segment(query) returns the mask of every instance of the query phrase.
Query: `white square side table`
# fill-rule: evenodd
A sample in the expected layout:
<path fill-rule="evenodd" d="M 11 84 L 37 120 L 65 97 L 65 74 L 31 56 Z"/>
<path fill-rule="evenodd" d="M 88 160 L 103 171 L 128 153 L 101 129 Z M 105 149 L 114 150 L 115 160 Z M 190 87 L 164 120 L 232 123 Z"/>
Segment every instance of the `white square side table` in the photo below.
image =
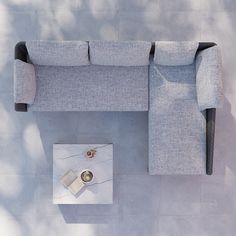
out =
<path fill-rule="evenodd" d="M 113 204 L 113 144 L 54 144 L 53 147 L 53 204 Z M 81 191 L 76 195 L 72 194 L 61 182 L 62 178 L 69 172 L 74 172 L 78 177 L 85 170 L 89 170 L 93 173 L 93 178 L 91 182 L 85 184 Z M 87 156 L 87 152 L 91 150 L 95 150 L 95 154 L 94 157 L 90 158 Z"/>

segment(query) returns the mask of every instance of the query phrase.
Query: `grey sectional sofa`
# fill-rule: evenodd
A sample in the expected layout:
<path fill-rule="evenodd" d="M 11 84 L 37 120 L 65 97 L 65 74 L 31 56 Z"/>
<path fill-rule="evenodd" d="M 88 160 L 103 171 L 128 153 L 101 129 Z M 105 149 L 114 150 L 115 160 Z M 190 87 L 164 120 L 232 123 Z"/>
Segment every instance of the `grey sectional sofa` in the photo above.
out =
<path fill-rule="evenodd" d="M 222 69 L 220 52 L 218 46 L 213 43 L 181 42 L 158 42 L 153 43 L 140 41 L 126 42 L 116 42 L 94 41 L 90 42 L 74 41 L 61 42 L 47 41 L 29 41 L 18 43 L 15 48 L 14 93 L 15 107 L 16 111 L 144 111 L 148 111 L 149 129 L 149 174 L 212 174 L 214 139 L 215 115 L 216 108 L 220 107 L 222 102 Z"/>

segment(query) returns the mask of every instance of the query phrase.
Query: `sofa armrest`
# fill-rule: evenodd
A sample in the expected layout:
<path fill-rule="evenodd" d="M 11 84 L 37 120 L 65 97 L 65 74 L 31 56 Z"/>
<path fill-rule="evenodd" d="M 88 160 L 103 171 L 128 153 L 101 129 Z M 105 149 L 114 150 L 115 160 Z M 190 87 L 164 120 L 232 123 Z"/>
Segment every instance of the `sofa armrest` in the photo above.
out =
<path fill-rule="evenodd" d="M 196 79 L 197 99 L 199 108 L 201 111 L 212 108 L 218 108 L 222 106 L 223 97 L 222 72 L 222 64 L 220 51 L 217 45 L 203 50 L 197 54 L 196 59 Z"/>
<path fill-rule="evenodd" d="M 213 166 L 214 148 L 214 144 L 215 130 L 215 126 L 216 110 L 215 108 L 205 109 L 206 113 L 206 174 L 208 175 L 212 175 L 213 171 Z M 199 45 L 197 52 L 199 52 L 197 54 L 198 56 L 200 52 L 206 49 L 216 46 L 216 43 L 212 42 L 200 42 Z"/>
<path fill-rule="evenodd" d="M 206 173 L 207 175 L 211 175 L 213 171 L 213 165 L 214 147 L 214 143 L 215 129 L 215 125 L 216 109 L 214 108 L 210 109 L 207 109 L 206 112 Z"/>
<path fill-rule="evenodd" d="M 27 62 L 28 54 L 28 52 L 24 41 L 20 41 L 22 42 L 18 42 L 15 47 L 15 54 L 14 58 L 17 59 L 18 59 L 24 62 Z M 15 111 L 23 112 L 27 112 L 27 104 L 25 103 L 15 103 Z"/>
<path fill-rule="evenodd" d="M 23 109 L 25 112 L 26 105 L 29 104 L 33 104 L 36 94 L 36 78 L 34 65 L 22 61 L 18 59 L 16 59 L 14 63 L 14 102 L 18 104 L 18 106 L 15 106 L 15 108 L 20 108 L 20 112 Z M 19 105 L 20 104 L 27 104 L 25 105 Z M 19 111 L 19 109 L 15 110 Z"/>

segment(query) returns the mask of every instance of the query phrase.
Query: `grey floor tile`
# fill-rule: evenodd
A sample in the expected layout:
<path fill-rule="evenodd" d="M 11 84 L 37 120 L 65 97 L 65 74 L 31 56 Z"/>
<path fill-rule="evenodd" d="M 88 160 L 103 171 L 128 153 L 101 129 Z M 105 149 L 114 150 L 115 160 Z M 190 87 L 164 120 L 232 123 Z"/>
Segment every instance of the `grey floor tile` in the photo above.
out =
<path fill-rule="evenodd" d="M 78 0 L 78 2 L 77 4 L 79 9 L 83 10 L 92 11 L 90 12 L 105 11 L 116 11 L 118 8 L 118 0 Z"/>
<path fill-rule="evenodd" d="M 120 212 L 121 216 L 130 215 L 141 215 L 157 216 L 160 204 L 160 197 L 161 193 L 160 178 L 159 176 L 155 176 L 133 175 L 124 175 L 119 177 L 119 204 Z"/>
<path fill-rule="evenodd" d="M 165 11 L 192 11 L 194 10 L 215 11 L 213 12 L 222 10 L 223 5 L 221 0 L 211 0 L 207 1 L 201 0 L 196 1 L 192 0 L 184 0 L 172 1 L 158 0 L 159 8 Z"/>
<path fill-rule="evenodd" d="M 28 11 L 33 10 L 31 1 L 15 1 L 7 0 L 3 0 L 1 1 L 1 5 L 0 9 L 5 9 L 7 11 L 12 10 L 17 12 Z"/>
<path fill-rule="evenodd" d="M 13 54 L 12 45 L 11 45 L 6 41 L 8 40 L 1 40 L 0 38 L 0 46 L 1 44 L 0 51 L 0 69 L 1 73 L 0 82 L 0 90 L 1 92 L 13 93 Z"/>
<path fill-rule="evenodd" d="M 28 231 L 24 225 L 24 221 L 22 221 L 20 217 L 18 217 L 12 216 L 12 215 L 7 209 L 0 205 L 0 215 L 1 219 L 0 224 L 1 230 L 4 234 L 5 235 L 15 235 L 19 236 L 24 235 L 29 235 L 28 232 Z"/>
<path fill-rule="evenodd" d="M 228 100 L 226 98 L 225 100 L 225 104 L 223 109 L 217 111 L 216 134 L 215 143 L 214 172 L 216 175 L 227 176 L 232 176 L 234 175 L 236 170 L 235 171 L 236 162 L 234 148 L 235 144 L 233 140 L 234 140 L 234 136 L 236 132 L 236 123 L 232 114 L 230 111 L 231 107 Z M 231 182 L 231 178 L 227 178 L 227 183 L 230 184 Z M 224 127 L 227 122 L 228 126 L 229 127 Z M 227 149 L 225 149 L 225 146 L 227 146 Z"/>
<path fill-rule="evenodd" d="M 192 217 L 190 216 L 161 216 L 159 220 L 158 231 L 159 235 L 168 236 L 189 236 L 187 235 L 195 236 L 199 235 L 206 236 L 210 236 L 214 235 L 218 236 L 225 235 L 230 236 L 235 234 L 235 224 L 233 223 L 234 219 L 234 215 L 212 215 L 211 217 L 207 216 Z"/>
<path fill-rule="evenodd" d="M 158 17 L 157 16 L 158 12 L 156 14 L 152 12 L 148 14 L 147 12 L 147 16 L 146 18 L 143 12 L 134 12 L 130 11 L 132 12 L 122 12 L 118 14 L 118 18 L 119 24 L 118 26 L 119 40 L 133 40 L 137 39 L 142 40 L 148 40 L 153 41 L 159 38 L 158 35 L 159 32 L 157 26 Z"/>
<path fill-rule="evenodd" d="M 210 215 L 229 214 L 233 214 L 235 210 L 235 197 L 234 184 L 229 184 L 225 183 L 226 176 L 218 177 L 213 176 L 211 180 L 203 180 L 201 186 L 201 214 L 204 215 Z"/>
<path fill-rule="evenodd" d="M 123 0 L 119 0 L 118 5 L 119 11 L 133 11 L 138 12 L 153 11 L 157 10 L 158 5 L 158 1 L 154 0 L 133 0 L 127 1 Z"/>
<path fill-rule="evenodd" d="M 148 136 L 147 129 L 148 131 L 147 118 L 147 112 L 128 112 L 123 114 L 121 113 L 118 114 L 118 141 L 115 147 L 114 151 L 118 160 L 118 171 L 120 175 L 127 174 L 127 175 L 134 174 L 148 174 L 147 170 L 148 166 Z"/>
<path fill-rule="evenodd" d="M 182 201 L 178 201 L 172 200 L 174 201 L 168 201 L 162 200 L 160 206 L 160 215 L 178 215 L 187 216 L 187 215 L 191 216 L 195 216 L 200 215 L 201 210 L 201 206 L 202 206 L 200 202 Z"/>
<path fill-rule="evenodd" d="M 9 39 L 10 34 L 12 33 L 12 26 L 10 22 L 10 18 L 7 7 L 1 2 L 0 5 L 0 40 L 5 40 L 5 41 Z M 2 46 L 1 49 L 2 51 Z"/>
<path fill-rule="evenodd" d="M 78 128 L 78 132 L 87 133 L 91 132 L 91 134 L 104 133 L 111 133 L 115 136 L 117 135 L 118 127 L 117 117 L 118 113 L 116 112 L 78 112 L 77 115 Z"/>
<path fill-rule="evenodd" d="M 148 143 L 148 139 L 147 134 L 145 131 L 142 135 L 140 132 L 134 132 L 127 134 L 119 135 L 120 139 L 120 141 L 114 148 L 115 157 L 118 159 L 118 171 L 119 175 L 130 175 L 135 174 L 148 175 L 148 148 L 147 150 Z"/>
<path fill-rule="evenodd" d="M 227 52 L 226 47 L 227 47 L 231 46 L 233 42 L 230 40 L 224 40 L 228 37 L 235 37 L 235 33 L 234 24 L 236 17 L 236 12 L 227 12 L 221 11 L 223 12 L 216 12 L 213 14 L 209 12 L 204 12 L 203 14 L 204 20 L 204 24 L 202 24 L 202 30 L 201 28 L 202 34 L 202 40 L 212 40 L 219 44 L 223 46 L 223 51 L 222 49 L 223 56 Z M 226 54 L 229 56 L 233 56 L 233 54 Z"/>
<path fill-rule="evenodd" d="M 148 123 L 148 112 L 120 112 L 116 114 L 118 115 L 117 116 L 119 131 L 122 134 L 127 134 L 130 132 L 141 132 L 139 133 L 145 132 L 147 131 Z"/>
<path fill-rule="evenodd" d="M 235 215 L 212 215 L 211 217 L 207 216 L 202 216 L 198 221 L 199 233 L 201 233 L 198 235 L 209 236 L 213 235 L 218 236 L 224 235 L 228 236 L 232 236 L 235 235 L 236 229 L 235 222 L 234 224 L 235 219 Z"/>
<path fill-rule="evenodd" d="M 75 9 L 79 6 L 78 5 L 79 0 L 44 0 L 43 2 L 39 0 L 32 1 L 26 0 L 22 1 L 8 0 L 2 0 L 2 2 L 3 6 L 9 10 L 17 12 L 32 12 L 36 10 L 48 10 L 63 9 L 61 8 L 68 9 Z"/>
<path fill-rule="evenodd" d="M 125 12 L 119 14 L 119 40 L 133 40 L 137 39 L 142 40 L 148 40 L 152 41 L 159 40 L 199 40 L 201 36 L 201 26 L 203 22 L 203 15 L 198 12 L 191 12 L 163 11 L 159 10 L 155 12 L 148 12 L 144 13 L 132 12 L 125 13 Z"/>
<path fill-rule="evenodd" d="M 33 119 L 28 119 L 26 114 L 25 118 L 21 117 L 24 122 L 21 122 L 21 119 L 11 119 L 11 117 L 7 119 L 9 123 L 9 125 L 2 128 L 0 133 L 0 137 L 1 157 L 0 161 L 2 164 L 0 167 L 0 174 L 46 174 L 51 170 L 52 164 L 51 159 L 48 154 L 48 149 L 45 149 L 43 140 L 44 141 L 46 137 L 41 138 L 41 134 L 39 129 L 36 123 L 34 123 Z M 14 124 L 20 125 L 22 123 L 22 127 L 20 129 L 16 126 Z M 4 125 L 8 124 L 6 121 Z M 13 114 L 16 115 L 16 113 Z"/>
<path fill-rule="evenodd" d="M 194 217 L 178 216 L 160 216 L 160 217 L 158 225 L 158 235 L 167 236 L 190 236 L 188 235 L 194 236 L 201 235 L 200 232 L 199 219 Z"/>
<path fill-rule="evenodd" d="M 16 43 L 19 41 L 23 41 L 31 39 L 35 39 L 37 37 L 36 32 L 37 34 L 37 30 L 35 27 L 35 12 L 25 12 L 9 11 L 9 20 L 11 23 L 10 30 L 10 35 L 9 39 Z"/>
<path fill-rule="evenodd" d="M 1 100 L 0 107 L 1 112 L 0 121 L 0 131 L 1 161 L 16 170 L 16 173 L 35 173 L 36 169 L 40 171 L 39 165 L 40 166 L 47 164 L 44 157 L 45 157 L 40 135 L 40 131 L 35 123 L 35 119 L 31 113 L 18 113 L 14 111 L 14 107 L 13 98 L 12 94 L 2 93 L 0 96 Z M 0 167 L 0 173 L 4 173 L 7 174 L 8 170 Z"/>
<path fill-rule="evenodd" d="M 40 11 L 37 13 L 36 26 L 38 33 L 38 37 L 42 39 L 73 40 L 102 40 L 116 40 L 118 37 L 116 27 L 117 29 L 116 11 L 98 11 L 94 12 L 86 11 L 79 10 L 79 11 L 70 10 L 64 11 L 63 9 L 58 11 Z"/>
<path fill-rule="evenodd" d="M 112 204 L 114 205 L 59 205 L 60 212 L 62 215 L 65 221 L 66 222 L 70 224 L 81 224 L 85 223 L 90 224 L 114 224 L 117 222 L 118 216 L 118 208 L 117 204 Z"/>
<path fill-rule="evenodd" d="M 223 6 L 223 10 L 230 11 L 236 11 L 236 2 L 232 0 L 221 0 Z"/>
<path fill-rule="evenodd" d="M 141 235 L 139 236 L 146 235 L 151 236 L 155 236 L 157 235 L 158 223 L 158 217 L 156 216 L 133 215 L 132 215 L 128 215 L 121 217 L 119 221 L 119 236 L 125 235 L 134 236 Z"/>
<path fill-rule="evenodd" d="M 1 145 L 5 145 L 10 142 L 14 139 L 18 137 L 22 137 L 23 140 L 23 138 L 26 133 L 35 122 L 34 116 L 30 113 L 15 112 L 14 107 L 14 103 L 13 96 L 12 92 L 6 91 L 2 92 L 0 92 L 0 110 L 1 114 L 0 119 L 0 137 Z M 17 142 L 16 145 L 18 145 Z"/>
<path fill-rule="evenodd" d="M 186 202 L 184 201 L 196 203 L 200 202 L 201 196 L 201 178 L 198 176 L 162 176 L 161 181 L 162 190 L 161 195 L 161 201 L 165 201 L 169 202 L 173 201 L 180 202 Z"/>
<path fill-rule="evenodd" d="M 172 11 L 166 12 L 162 10 L 158 16 L 158 20 L 156 28 L 157 31 L 158 29 L 158 40 L 175 40 L 179 41 L 184 40 L 199 40 L 201 35 L 200 34 L 200 30 L 202 26 L 203 22 L 203 15 L 199 12 L 190 12 L 176 11 Z"/>
<path fill-rule="evenodd" d="M 10 138 L 10 141 L 1 142 L 1 158 L 0 163 L 1 161 L 0 172 L 2 174 L 7 174 L 11 175 L 20 174 L 34 174 L 35 172 L 35 165 L 36 165 L 35 161 L 34 156 L 32 157 L 27 151 L 24 146 L 24 140 L 22 143 L 22 137 L 16 137 L 14 138 Z"/>
<path fill-rule="evenodd" d="M 1 205 L 5 208 L 8 213 L 14 217 L 17 216 L 24 214 L 32 205 L 34 201 L 34 176 L 30 175 L 0 175 L 0 199 Z"/>
<path fill-rule="evenodd" d="M 19 132 L 20 129 L 22 132 L 22 129 L 17 121 L 17 116 L 14 112 L 13 108 L 14 104 L 13 99 L 13 95 L 11 94 L 5 93 L 1 93 L 0 96 L 0 109 L 1 113 L 0 122 L 0 139 L 4 141 L 4 140 L 8 140 L 11 137 Z"/>
<path fill-rule="evenodd" d="M 76 0 L 50 0 L 48 1 L 51 8 L 51 9 L 55 10 L 53 9 L 63 9 L 65 10 L 70 9 L 72 10 L 77 8 L 78 6 L 78 2 L 80 1 Z M 37 6 L 37 10 L 38 8 L 40 6 Z M 44 8 L 45 10 L 47 9 L 45 8 Z M 47 0 L 46 1 L 47 3 Z"/>
<path fill-rule="evenodd" d="M 162 176 L 161 181 L 161 186 L 162 190 L 161 194 L 160 215 L 175 215 L 188 216 L 186 215 L 193 216 L 200 215 L 201 205 L 201 188 L 200 177 L 186 176 Z"/>
<path fill-rule="evenodd" d="M 44 215 L 38 214 L 31 217 L 24 217 L 21 221 L 21 226 L 27 229 L 28 234 L 24 235 L 34 235 L 39 236 L 43 235 L 56 236 L 61 236 L 65 235 L 72 236 L 82 235 L 97 236 L 117 236 L 116 229 L 117 226 L 116 223 L 98 223 L 92 224 L 88 223 L 76 224 L 70 224 L 65 222 L 63 217 L 59 214 L 49 216 L 45 214 Z M 93 218 L 92 216 L 89 218 Z"/>
<path fill-rule="evenodd" d="M 32 112 L 37 122 L 37 124 L 40 130 L 43 131 L 53 132 L 54 131 L 62 131 L 70 133 L 74 131 L 78 130 L 78 113 L 74 112 Z"/>

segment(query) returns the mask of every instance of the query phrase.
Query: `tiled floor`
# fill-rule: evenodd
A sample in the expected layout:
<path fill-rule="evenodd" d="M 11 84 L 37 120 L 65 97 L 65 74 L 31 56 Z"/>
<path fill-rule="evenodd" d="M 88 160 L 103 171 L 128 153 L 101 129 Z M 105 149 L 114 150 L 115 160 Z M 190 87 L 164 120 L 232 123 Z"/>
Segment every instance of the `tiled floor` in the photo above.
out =
<path fill-rule="evenodd" d="M 236 59 L 236 2 L 232 0 L 176 0 L 170 1 L 160 0 L 13 0 L 1 0 L 0 5 L 0 236 L 55 236 L 73 236 L 77 235 L 92 236 L 116 236 L 120 235 L 149 236 L 200 236 L 236 236 L 235 218 L 236 214 L 236 71 L 235 63 Z M 94 39 L 141 40 L 184 40 L 215 41 L 222 47 L 225 88 L 225 103 L 223 109 L 218 110 L 217 115 L 214 175 L 200 177 L 182 176 L 178 177 L 166 176 L 148 176 L 147 171 L 147 113 L 16 113 L 13 109 L 13 49 L 16 42 L 29 39 L 89 40 Z M 114 204 L 110 206 L 56 206 L 52 205 L 52 146 L 54 142 L 69 143 L 114 142 L 114 167 L 115 177 Z"/>

